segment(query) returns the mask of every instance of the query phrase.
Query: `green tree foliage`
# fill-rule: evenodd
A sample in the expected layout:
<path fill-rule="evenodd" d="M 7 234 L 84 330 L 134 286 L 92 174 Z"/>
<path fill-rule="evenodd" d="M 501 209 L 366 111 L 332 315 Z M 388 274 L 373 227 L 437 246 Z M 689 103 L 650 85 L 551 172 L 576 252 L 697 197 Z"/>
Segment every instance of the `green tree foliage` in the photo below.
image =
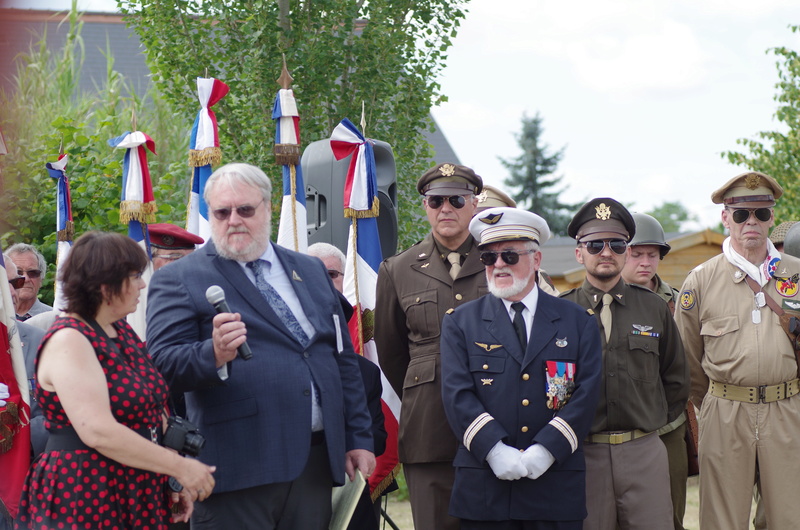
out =
<path fill-rule="evenodd" d="M 770 131 L 758 133 L 755 139 L 740 139 L 736 142 L 744 148 L 746 152 L 727 151 L 722 153 L 722 157 L 732 163 L 765 173 L 775 178 L 784 189 L 784 194 L 775 206 L 775 218 L 781 220 L 800 219 L 800 146 L 800 56 L 798 52 L 784 47 L 779 47 L 769 50 L 780 58 L 776 64 L 779 80 L 776 84 L 777 93 L 773 98 L 779 105 L 774 117 L 786 126 L 786 132 Z M 790 30 L 795 33 L 800 30 L 800 26 L 791 26 Z"/>
<path fill-rule="evenodd" d="M 196 113 L 196 77 L 207 74 L 222 79 L 232 88 L 229 94 L 214 107 L 220 126 L 220 140 L 225 161 L 245 161 L 265 169 L 272 179 L 278 194 L 282 188 L 280 167 L 275 165 L 273 154 L 274 125 L 271 115 L 284 53 L 294 80 L 293 85 L 301 117 L 300 128 L 303 145 L 329 137 L 335 125 L 345 117 L 358 124 L 365 104 L 367 125 L 366 136 L 389 142 L 393 148 L 397 165 L 401 248 L 410 245 L 425 232 L 414 183 L 428 165 L 432 153 L 421 132 L 431 126 L 429 108 L 445 100 L 436 79 L 443 66 L 449 46 L 465 13 L 462 7 L 468 0 L 285 0 L 202 1 L 196 0 L 117 0 L 144 45 L 155 83 L 181 115 Z"/>
<path fill-rule="evenodd" d="M 186 131 L 191 125 L 189 118 L 182 123 L 174 119 L 156 93 L 138 97 L 129 90 L 122 76 L 114 70 L 113 57 L 107 52 L 107 77 L 94 94 L 79 93 L 80 72 L 83 61 L 82 21 L 74 10 L 64 18 L 69 30 L 64 48 L 56 53 L 47 48 L 45 35 L 23 56 L 18 58 L 14 77 L 15 91 L 0 94 L 0 123 L 9 153 L 0 158 L 1 189 L 0 198 L 0 239 L 4 248 L 16 242 L 31 243 L 42 251 L 49 265 L 39 296 L 47 303 L 51 303 L 56 253 L 56 181 L 49 177 L 44 164 L 57 160 L 61 148 L 68 157 L 67 175 L 70 181 L 73 214 L 76 236 L 88 230 L 126 231 L 127 227 L 119 222 L 123 151 L 109 148 L 108 140 L 132 129 L 132 117 L 135 110 L 139 130 L 146 132 L 156 141 L 158 156 L 149 155 L 151 175 L 158 206 L 158 220 L 176 222 L 183 218 L 191 173 L 186 164 L 188 141 Z"/>
<path fill-rule="evenodd" d="M 557 235 L 566 235 L 568 225 L 572 216 L 571 212 L 577 209 L 578 205 L 562 203 L 559 198 L 566 189 L 556 189 L 563 178 L 559 176 L 552 176 L 563 156 L 565 147 L 551 154 L 548 145 L 542 143 L 542 119 L 538 112 L 532 119 L 523 114 L 522 123 L 522 131 L 516 138 L 522 154 L 515 158 L 506 160 L 501 158 L 500 162 L 509 170 L 510 176 L 503 182 L 513 190 L 512 196 L 519 206 L 538 214 L 547 220 L 550 230 Z"/>
<path fill-rule="evenodd" d="M 645 212 L 657 219 L 666 233 L 676 232 L 680 232 L 683 224 L 687 222 L 696 222 L 700 219 L 694 214 L 690 214 L 683 204 L 679 202 L 664 201 L 661 205 L 656 206 L 652 210 Z"/>

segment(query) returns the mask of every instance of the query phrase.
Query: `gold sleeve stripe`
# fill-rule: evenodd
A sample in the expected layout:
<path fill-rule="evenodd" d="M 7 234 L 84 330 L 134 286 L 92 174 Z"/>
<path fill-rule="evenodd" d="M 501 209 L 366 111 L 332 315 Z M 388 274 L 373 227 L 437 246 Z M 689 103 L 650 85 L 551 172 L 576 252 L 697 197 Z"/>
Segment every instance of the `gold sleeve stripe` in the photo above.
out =
<path fill-rule="evenodd" d="M 471 443 L 473 439 L 477 434 L 486 424 L 494 419 L 489 413 L 485 412 L 480 415 L 469 425 L 464 434 L 463 439 L 463 443 L 467 450 L 470 450 Z"/>
<path fill-rule="evenodd" d="M 559 430 L 562 434 L 568 441 L 570 445 L 573 453 L 577 449 L 578 445 L 578 441 L 576 436 L 573 430 L 568 423 L 561 418 L 556 415 L 549 423 L 554 427 Z"/>

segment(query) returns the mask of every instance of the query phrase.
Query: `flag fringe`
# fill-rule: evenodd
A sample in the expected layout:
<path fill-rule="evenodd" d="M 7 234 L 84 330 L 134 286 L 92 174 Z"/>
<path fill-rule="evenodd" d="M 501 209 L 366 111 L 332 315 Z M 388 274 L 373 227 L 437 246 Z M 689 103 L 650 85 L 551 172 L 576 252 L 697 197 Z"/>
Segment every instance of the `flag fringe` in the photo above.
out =
<path fill-rule="evenodd" d="M 222 152 L 220 147 L 216 146 L 212 146 L 198 150 L 190 149 L 189 154 L 189 167 L 201 167 L 207 165 L 216 165 L 220 163 L 222 159 Z"/>
<path fill-rule="evenodd" d="M 74 221 L 67 221 L 65 229 L 57 231 L 57 241 L 72 241 L 74 238 Z"/>
<path fill-rule="evenodd" d="M 0 412 L 0 454 L 6 453 L 12 448 L 13 436 L 19 429 L 22 425 L 20 420 L 18 407 L 16 403 L 9 401 L 6 405 L 6 410 Z"/>
<path fill-rule="evenodd" d="M 393 482 L 400 471 L 403 465 L 398 464 L 389 474 L 376 485 L 374 489 L 370 494 L 371 499 L 374 503 L 389 486 Z"/>
<path fill-rule="evenodd" d="M 134 200 L 128 201 L 127 200 L 120 203 L 120 222 L 124 224 L 133 221 L 138 221 L 147 224 L 155 222 L 155 213 L 157 210 L 157 206 L 155 202 L 141 203 L 143 202 Z"/>
<path fill-rule="evenodd" d="M 371 209 L 367 210 L 358 210 L 350 208 L 344 208 L 344 217 L 353 219 L 366 218 L 378 217 L 380 208 L 380 202 L 378 197 L 373 197 L 373 203 Z"/>
<path fill-rule="evenodd" d="M 276 164 L 281 165 L 298 165 L 300 161 L 301 150 L 299 145 L 295 144 L 275 144 L 273 151 L 276 159 Z"/>

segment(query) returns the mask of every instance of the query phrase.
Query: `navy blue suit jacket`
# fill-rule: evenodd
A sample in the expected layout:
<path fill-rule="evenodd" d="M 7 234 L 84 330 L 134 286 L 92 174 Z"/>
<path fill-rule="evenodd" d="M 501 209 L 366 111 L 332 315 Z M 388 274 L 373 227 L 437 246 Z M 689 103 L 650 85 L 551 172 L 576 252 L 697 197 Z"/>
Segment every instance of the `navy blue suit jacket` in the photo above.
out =
<path fill-rule="evenodd" d="M 315 332 L 305 350 L 293 337 L 237 262 L 220 257 L 212 241 L 201 249 L 155 272 L 149 286 L 147 314 L 148 347 L 157 366 L 174 391 L 186 392 L 187 415 L 208 440 L 199 459 L 217 467 L 215 493 L 295 480 L 304 469 L 310 450 L 312 394 L 312 376 L 320 398 L 331 471 L 334 482 L 340 485 L 345 478 L 345 452 L 354 449 L 373 450 L 370 419 L 361 377 L 337 294 L 320 259 L 277 247 L 273 247 Z M 206 289 L 213 284 L 222 287 L 231 310 L 240 313 L 247 328 L 247 341 L 254 355 L 248 362 L 238 357 L 229 364 L 229 378 L 223 382 L 218 376 L 211 338 L 215 311 L 205 297 Z"/>
<path fill-rule="evenodd" d="M 585 516 L 585 465 L 581 443 L 589 431 L 598 398 L 602 361 L 599 331 L 595 319 L 579 306 L 551 296 L 539 290 L 538 301 L 527 349 L 523 352 L 506 308 L 500 299 L 490 294 L 462 306 L 444 318 L 441 339 L 443 404 L 451 427 L 461 442 L 455 458 L 456 478 L 450 506 L 451 516 L 475 520 L 582 520 Z M 498 480 L 484 458 L 498 441 L 523 450 L 535 443 L 541 444 L 557 459 L 553 466 L 536 480 L 525 478 L 515 481 Z M 575 364 L 575 389 L 565 406 L 557 411 L 547 408 L 545 361 L 561 361 Z"/>
<path fill-rule="evenodd" d="M 23 354 L 27 376 L 30 383 L 35 381 L 35 362 L 39 346 L 45 334 L 43 330 L 19 321 L 16 324 L 23 349 Z M 31 395 L 31 422 L 30 426 L 31 430 L 31 441 L 34 458 L 44 451 L 48 437 L 48 432 L 44 425 L 44 418 L 43 413 L 38 403 L 33 397 L 35 389 L 32 385 L 30 389 Z"/>

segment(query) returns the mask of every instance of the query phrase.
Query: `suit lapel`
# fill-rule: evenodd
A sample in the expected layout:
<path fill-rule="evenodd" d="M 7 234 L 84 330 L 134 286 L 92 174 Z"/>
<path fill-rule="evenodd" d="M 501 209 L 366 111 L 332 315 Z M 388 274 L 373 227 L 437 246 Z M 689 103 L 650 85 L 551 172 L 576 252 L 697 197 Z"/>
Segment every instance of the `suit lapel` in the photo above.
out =
<path fill-rule="evenodd" d="M 281 263 L 288 277 L 302 308 L 314 307 L 315 303 L 309 290 L 308 282 L 303 277 L 307 270 L 301 268 L 296 259 L 294 254 L 277 245 L 273 245 L 273 249 Z M 306 317 L 313 326 L 315 330 L 321 329 L 323 323 L 319 321 L 324 311 L 317 311 L 307 312 L 304 310 Z M 308 338 L 313 341 L 313 336 Z"/>
<path fill-rule="evenodd" d="M 523 364 L 524 354 L 503 301 L 493 296 L 487 299 L 488 301 L 484 308 L 483 318 L 487 323 L 487 329 L 495 338 L 518 363 Z"/>
<path fill-rule="evenodd" d="M 552 306 L 552 297 L 545 295 L 540 290 L 537 305 L 536 311 L 526 353 L 524 358 L 523 367 L 528 365 L 545 349 L 547 345 L 553 342 L 556 338 L 557 328 L 555 321 L 560 317 Z"/>

